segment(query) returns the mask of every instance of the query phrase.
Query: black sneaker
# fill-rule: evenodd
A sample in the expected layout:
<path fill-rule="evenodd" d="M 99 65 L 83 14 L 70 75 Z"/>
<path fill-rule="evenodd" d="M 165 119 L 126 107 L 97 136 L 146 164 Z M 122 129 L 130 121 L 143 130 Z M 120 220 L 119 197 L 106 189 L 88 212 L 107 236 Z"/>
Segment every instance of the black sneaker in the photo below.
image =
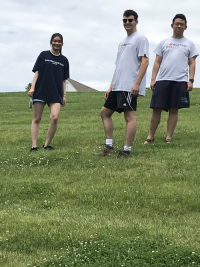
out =
<path fill-rule="evenodd" d="M 113 154 L 113 146 L 110 146 L 105 144 L 103 150 L 99 151 L 101 152 L 96 153 L 96 155 L 103 156 L 108 156 L 112 154 Z"/>
<path fill-rule="evenodd" d="M 36 147 L 32 147 L 30 150 L 31 152 L 34 151 L 38 151 L 38 148 Z"/>
<path fill-rule="evenodd" d="M 123 149 L 122 148 L 119 152 L 119 153 L 117 157 L 118 158 L 126 158 L 130 156 L 130 151 L 126 151 Z"/>
<path fill-rule="evenodd" d="M 45 146 L 43 144 L 43 148 L 47 150 L 54 150 L 54 148 L 53 147 L 49 145 Z"/>

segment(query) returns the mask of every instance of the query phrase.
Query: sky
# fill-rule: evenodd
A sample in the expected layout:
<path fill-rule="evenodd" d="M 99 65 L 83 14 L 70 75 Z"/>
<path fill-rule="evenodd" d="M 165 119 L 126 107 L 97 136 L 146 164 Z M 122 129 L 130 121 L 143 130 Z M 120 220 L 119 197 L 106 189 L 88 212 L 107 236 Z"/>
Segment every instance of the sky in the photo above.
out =
<path fill-rule="evenodd" d="M 64 39 L 64 44 L 62 52 L 68 59 L 70 64 L 70 78 L 99 90 L 106 91 L 110 85 L 115 67 L 114 63 L 116 58 L 118 45 L 126 36 L 126 32 L 123 26 L 122 20 L 124 11 L 128 9 L 134 9 L 139 15 L 137 29 L 145 35 L 149 41 L 150 56 L 149 66 L 147 72 L 147 88 L 150 84 L 151 76 L 155 55 L 153 51 L 158 43 L 163 39 L 172 36 L 171 22 L 174 16 L 178 13 L 182 13 L 186 15 L 188 28 L 183 35 L 192 40 L 196 45 L 200 53 L 200 23 L 199 18 L 200 0 L 169 0 L 165 1 L 159 0 L 142 0 L 138 1 L 128 0 L 57 0 L 36 0 L 32 1 L 24 0 L 0 0 L 0 92 L 11 92 L 24 91 L 27 84 L 32 82 L 33 76 L 32 68 L 40 52 L 46 50 L 50 50 L 50 39 L 53 33 L 58 32 L 62 34 Z M 198 56 L 196 63 L 196 73 L 194 87 L 200 87 L 200 75 L 197 74 L 200 70 L 200 60 Z"/>

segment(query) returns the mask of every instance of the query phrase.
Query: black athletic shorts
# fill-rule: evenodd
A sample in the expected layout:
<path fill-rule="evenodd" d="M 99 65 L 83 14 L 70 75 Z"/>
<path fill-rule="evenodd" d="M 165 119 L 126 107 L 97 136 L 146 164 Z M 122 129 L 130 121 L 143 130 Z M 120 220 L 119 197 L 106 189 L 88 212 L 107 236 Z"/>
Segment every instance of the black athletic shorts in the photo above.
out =
<path fill-rule="evenodd" d="M 155 85 L 155 88 L 153 92 L 151 101 L 150 108 L 161 108 L 166 111 L 167 111 L 171 108 L 176 107 L 180 109 L 181 108 L 186 108 L 190 106 L 190 103 L 189 94 L 187 91 L 187 82 L 180 82 L 164 80 L 162 81 L 157 81 Z"/>
<path fill-rule="evenodd" d="M 137 103 L 137 96 L 135 97 L 132 96 L 130 92 L 122 91 L 111 91 L 104 105 L 104 107 L 118 112 L 119 113 L 124 112 L 124 110 L 131 110 L 136 111 Z"/>

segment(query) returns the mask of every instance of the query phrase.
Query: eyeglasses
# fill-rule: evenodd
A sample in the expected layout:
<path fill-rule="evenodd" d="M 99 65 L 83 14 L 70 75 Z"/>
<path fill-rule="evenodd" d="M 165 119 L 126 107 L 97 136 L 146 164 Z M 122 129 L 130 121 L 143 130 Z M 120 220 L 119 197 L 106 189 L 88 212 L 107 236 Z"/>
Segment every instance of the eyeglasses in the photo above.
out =
<path fill-rule="evenodd" d="M 183 23 L 179 23 L 178 22 L 174 23 L 175 26 L 179 26 L 180 25 L 182 27 L 187 26 Z"/>
<path fill-rule="evenodd" d="M 128 21 L 129 22 L 133 22 L 134 19 L 122 19 L 124 24 L 125 23 Z"/>

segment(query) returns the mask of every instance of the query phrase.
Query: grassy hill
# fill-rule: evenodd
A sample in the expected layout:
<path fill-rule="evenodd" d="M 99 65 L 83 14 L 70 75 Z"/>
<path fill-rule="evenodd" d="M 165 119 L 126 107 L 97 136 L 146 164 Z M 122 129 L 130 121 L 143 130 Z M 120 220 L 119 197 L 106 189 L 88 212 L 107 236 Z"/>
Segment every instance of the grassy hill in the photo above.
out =
<path fill-rule="evenodd" d="M 41 148 L 37 152 L 29 152 L 31 147 L 30 128 L 32 117 L 32 111 L 28 107 L 29 99 L 26 93 L 0 93 L 0 100 L 0 267 L 35 267 L 59 266 L 76 267 L 82 266 L 89 267 L 116 267 L 120 266 L 133 267 L 156 266 L 154 267 L 200 266 L 200 250 L 199 246 L 200 236 L 200 199 L 199 195 L 200 173 L 199 156 L 200 152 L 199 139 L 200 124 L 199 120 L 200 100 L 199 89 L 194 89 L 191 94 L 191 108 L 180 110 L 178 124 L 170 144 L 165 143 L 167 113 L 163 113 L 162 120 L 155 137 L 155 142 L 145 146 L 143 143 L 147 137 L 151 113 L 149 106 L 151 94 L 149 89 L 145 98 L 139 98 L 137 114 L 137 132 L 130 159 L 116 160 L 117 151 L 123 147 L 125 136 L 125 125 L 123 114 L 114 114 L 114 146 L 115 152 L 113 156 L 102 158 L 95 155 L 101 148 L 101 144 L 105 142 L 103 127 L 99 114 L 104 101 L 104 93 L 67 93 L 67 106 L 62 108 L 57 132 L 52 143 L 56 150 L 52 151 L 44 151 L 41 147 L 44 143 L 49 122 L 49 108 L 45 107 L 39 135 L 38 144 Z"/>

